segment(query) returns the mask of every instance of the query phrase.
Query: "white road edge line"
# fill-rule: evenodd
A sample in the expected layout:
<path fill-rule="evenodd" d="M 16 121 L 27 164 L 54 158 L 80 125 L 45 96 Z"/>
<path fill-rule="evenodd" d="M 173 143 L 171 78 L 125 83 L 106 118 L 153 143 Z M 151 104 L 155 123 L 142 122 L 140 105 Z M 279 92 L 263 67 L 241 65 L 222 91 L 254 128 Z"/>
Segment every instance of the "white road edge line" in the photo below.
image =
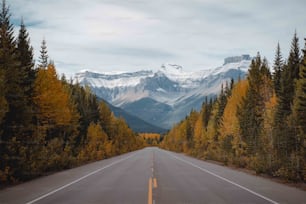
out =
<path fill-rule="evenodd" d="M 172 154 L 165 151 L 168 154 L 176 159 L 186 163 L 207 173 L 220 179 L 238 187 L 255 195 L 261 198 L 274 204 L 279 204 L 279 203 L 273 200 L 262 195 L 251 190 L 250 189 L 243 186 L 225 178 L 214 173 L 208 170 L 194 164 L 190 162 L 180 158 Z"/>
<path fill-rule="evenodd" d="M 57 192 L 74 184 L 86 178 L 103 170 L 114 165 L 130 158 L 134 156 L 136 154 L 133 154 L 129 156 L 107 165 L 92 172 L 80 178 L 69 183 L 54 190 L 39 197 L 33 200 L 26 203 L 27 204 L 32 204 L 36 202 Z"/>

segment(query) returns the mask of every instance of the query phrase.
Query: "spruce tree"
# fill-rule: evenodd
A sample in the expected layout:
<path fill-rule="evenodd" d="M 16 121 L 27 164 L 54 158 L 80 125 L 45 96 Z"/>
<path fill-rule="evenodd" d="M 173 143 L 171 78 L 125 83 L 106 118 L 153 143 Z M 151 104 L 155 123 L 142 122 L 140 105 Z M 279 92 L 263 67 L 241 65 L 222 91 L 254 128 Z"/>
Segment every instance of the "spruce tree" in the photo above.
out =
<path fill-rule="evenodd" d="M 294 122 L 295 128 L 294 126 L 295 132 L 295 149 L 294 149 L 296 157 L 295 169 L 296 171 L 296 179 L 304 181 L 306 180 L 306 171 L 305 173 L 306 167 L 306 38 L 305 40 L 305 47 L 303 50 L 303 57 L 300 65 L 300 69 L 299 78 L 296 84 L 296 92 L 294 100 L 293 111 L 292 117 Z"/>
<path fill-rule="evenodd" d="M 274 68 L 273 79 L 274 89 L 277 97 L 279 97 L 280 93 L 281 85 L 280 79 L 281 81 L 281 74 L 283 70 L 283 61 L 281 52 L 279 43 L 278 43 L 275 55 L 274 63 L 273 68 Z"/>
<path fill-rule="evenodd" d="M 17 41 L 17 48 L 18 60 L 20 63 L 18 71 L 21 73 L 21 77 L 20 84 L 23 94 L 24 105 L 23 106 L 23 112 L 18 116 L 23 118 L 22 126 L 23 126 L 22 130 L 23 134 L 22 138 L 18 139 L 21 141 L 20 149 L 20 155 L 21 175 L 24 172 L 30 172 L 32 171 L 30 163 L 31 154 L 33 153 L 33 145 L 29 145 L 35 143 L 34 133 L 34 126 L 36 126 L 35 117 L 35 109 L 33 97 L 34 97 L 34 86 L 35 76 L 33 56 L 33 49 L 30 45 L 30 41 L 28 32 L 22 18 Z M 26 176 L 22 175 L 25 179 L 31 176 L 28 173 Z"/>
<path fill-rule="evenodd" d="M 29 120 L 25 121 L 25 118 L 24 121 L 29 123 L 32 120 L 34 107 L 33 106 L 33 93 L 35 77 L 34 65 L 33 56 L 33 49 L 30 43 L 29 35 L 24 24 L 23 20 L 21 20 L 21 23 L 19 33 L 17 40 L 17 48 L 18 60 L 20 63 L 19 67 L 19 71 L 21 74 L 22 79 L 20 83 L 24 96 L 26 100 L 26 107 L 24 107 L 24 108 L 26 112 L 25 116 Z M 24 125 L 27 126 L 29 125 Z"/>
<path fill-rule="evenodd" d="M 33 57 L 33 48 L 30 44 L 29 34 L 28 33 L 25 25 L 22 19 L 21 21 L 20 28 L 18 37 L 17 42 L 17 46 L 18 58 L 20 62 L 21 71 L 24 73 L 24 79 L 23 85 L 26 90 L 25 91 L 27 95 L 31 95 L 33 91 L 33 85 L 35 78 L 34 64 Z"/>
<path fill-rule="evenodd" d="M 46 41 L 47 40 L 43 39 L 41 45 L 40 55 L 39 60 L 39 67 L 46 69 L 48 65 L 48 54 Z"/>
<path fill-rule="evenodd" d="M 299 78 L 299 73 L 300 55 L 299 40 L 297 36 L 297 34 L 295 31 L 294 36 L 292 40 L 291 47 L 291 49 L 289 55 L 288 62 L 288 66 L 292 73 L 292 79 L 293 81 Z"/>
<path fill-rule="evenodd" d="M 264 112 L 265 106 L 265 100 L 269 100 L 265 96 L 266 89 L 269 85 L 269 80 L 268 80 L 271 76 L 269 70 L 266 60 L 262 60 L 258 52 L 257 58 L 253 59 L 250 66 L 249 73 L 247 78 L 249 83 L 249 87 L 247 91 L 246 95 L 238 109 L 237 114 L 239 121 L 242 136 L 243 140 L 247 143 L 248 147 L 248 153 L 252 155 L 258 150 L 260 139 L 261 132 L 263 127 Z"/>
<path fill-rule="evenodd" d="M 306 37 L 305 39 L 305 47 L 303 50 L 303 57 L 302 61 L 300 65 L 300 69 L 299 78 L 297 81 L 297 85 L 293 109 L 297 118 L 298 124 L 300 129 L 304 135 L 305 137 L 306 131 Z"/>
<path fill-rule="evenodd" d="M 212 98 L 210 98 L 210 102 L 208 102 L 208 99 L 206 95 L 205 99 L 205 103 L 202 106 L 202 110 L 203 114 L 202 115 L 203 125 L 204 130 L 207 130 L 208 123 L 210 119 L 212 107 Z"/>
<path fill-rule="evenodd" d="M 293 100 L 295 92 L 295 83 L 299 76 L 300 53 L 300 51 L 297 34 L 296 35 L 296 31 L 292 40 L 291 47 L 287 64 L 284 66 L 284 70 L 282 73 L 280 82 L 281 82 L 280 104 L 282 107 L 284 115 L 282 116 L 287 117 L 291 112 L 291 107 L 293 103 Z"/>
<path fill-rule="evenodd" d="M 279 164 L 280 174 L 290 179 L 297 179 L 297 169 L 299 169 L 297 159 L 298 149 L 297 145 L 299 139 L 296 130 L 296 122 L 292 116 L 292 110 L 295 96 L 296 92 L 296 83 L 299 78 L 300 54 L 298 40 L 296 31 L 292 40 L 290 53 L 289 55 L 288 62 L 285 64 L 281 73 L 280 86 L 281 87 L 278 98 L 278 106 L 277 104 L 274 120 L 274 129 L 273 133 L 274 137 L 274 147 L 276 151 L 278 158 L 280 162 Z"/>

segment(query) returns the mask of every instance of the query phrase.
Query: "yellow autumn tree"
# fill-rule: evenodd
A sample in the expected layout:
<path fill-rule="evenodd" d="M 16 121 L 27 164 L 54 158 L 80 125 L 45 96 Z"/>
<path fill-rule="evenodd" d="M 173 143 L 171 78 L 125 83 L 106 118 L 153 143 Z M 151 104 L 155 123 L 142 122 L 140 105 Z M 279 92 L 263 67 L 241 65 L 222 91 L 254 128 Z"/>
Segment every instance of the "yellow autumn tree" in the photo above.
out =
<path fill-rule="evenodd" d="M 34 135 L 33 142 L 37 143 L 36 149 L 37 153 L 33 157 L 36 168 L 40 171 L 52 170 L 62 168 L 62 165 L 66 165 L 70 161 L 63 161 L 64 157 L 62 156 L 66 154 L 68 149 L 67 145 L 67 141 L 65 141 L 65 137 L 67 129 L 71 124 L 73 117 L 73 111 L 70 98 L 62 83 L 58 78 L 55 68 L 53 64 L 49 64 L 46 69 L 42 68 L 38 69 L 36 79 L 34 83 L 34 102 L 37 109 L 36 120 L 37 118 L 37 126 Z"/>
<path fill-rule="evenodd" d="M 194 153 L 193 155 L 197 156 L 199 158 L 206 159 L 207 154 L 207 150 L 209 142 L 206 129 L 203 125 L 203 119 L 202 115 L 203 113 L 201 112 L 199 117 L 195 124 L 194 131 Z"/>
<path fill-rule="evenodd" d="M 51 125 L 51 124 L 56 125 L 66 125 L 70 123 L 71 117 L 71 113 L 69 107 L 69 96 L 64 90 L 62 83 L 58 79 L 56 71 L 54 65 L 49 64 L 47 69 L 39 69 L 37 75 L 35 83 L 35 95 L 34 100 L 37 105 L 39 112 L 38 119 L 40 123 L 44 125 L 46 124 Z"/>
<path fill-rule="evenodd" d="M 92 161 L 104 159 L 106 156 L 106 146 L 108 141 L 107 140 L 107 136 L 99 124 L 91 123 L 88 128 L 87 133 L 87 138 L 85 143 L 85 147 L 83 148 L 79 154 L 79 159 L 83 161 Z"/>
<path fill-rule="evenodd" d="M 227 151 L 223 152 L 223 154 L 226 154 L 231 157 L 228 159 L 235 160 L 230 162 L 239 163 L 243 160 L 239 161 L 244 152 L 244 147 L 245 145 L 241 139 L 239 121 L 237 115 L 237 110 L 238 106 L 242 103 L 242 101 L 246 94 L 248 87 L 248 81 L 246 80 L 242 80 L 237 83 L 234 87 L 226 105 L 223 116 L 223 123 L 221 127 L 220 128 L 220 138 L 221 142 L 225 147 L 225 149 L 228 144 L 229 145 L 232 151 L 230 152 L 234 155 L 228 155 L 231 153 Z"/>

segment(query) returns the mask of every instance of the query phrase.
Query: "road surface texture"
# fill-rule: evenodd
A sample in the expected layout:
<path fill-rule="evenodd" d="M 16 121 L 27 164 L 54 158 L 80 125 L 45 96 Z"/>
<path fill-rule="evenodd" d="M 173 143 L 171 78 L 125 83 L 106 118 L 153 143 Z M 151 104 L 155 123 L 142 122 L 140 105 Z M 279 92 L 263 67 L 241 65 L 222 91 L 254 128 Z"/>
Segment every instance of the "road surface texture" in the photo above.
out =
<path fill-rule="evenodd" d="M 121 204 L 129 203 L 136 204 L 170 204 L 174 203 L 183 204 L 212 203 L 216 204 L 227 203 L 242 204 L 261 203 L 306 203 L 306 192 L 298 189 L 281 184 L 259 177 L 251 175 L 225 167 L 202 161 L 186 156 L 152 147 L 93 163 L 40 178 L 19 185 L 4 189 L 0 191 L 0 204 L 11 203 L 25 203 L 29 204 L 34 203 L 51 204 L 55 203 L 74 204 L 116 203 Z"/>

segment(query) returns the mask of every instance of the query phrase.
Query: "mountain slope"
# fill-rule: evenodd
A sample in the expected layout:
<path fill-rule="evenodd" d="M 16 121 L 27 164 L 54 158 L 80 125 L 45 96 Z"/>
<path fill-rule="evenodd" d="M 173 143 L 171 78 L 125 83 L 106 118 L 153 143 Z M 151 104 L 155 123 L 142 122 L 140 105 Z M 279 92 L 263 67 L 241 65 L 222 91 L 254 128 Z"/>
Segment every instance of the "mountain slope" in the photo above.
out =
<path fill-rule="evenodd" d="M 167 130 L 156 126 L 149 123 L 135 116 L 120 108 L 116 107 L 112 105 L 106 101 L 103 100 L 108 106 L 112 112 L 113 112 L 116 117 L 120 117 L 124 118 L 127 123 L 132 130 L 139 133 L 163 133 L 167 132 Z"/>

